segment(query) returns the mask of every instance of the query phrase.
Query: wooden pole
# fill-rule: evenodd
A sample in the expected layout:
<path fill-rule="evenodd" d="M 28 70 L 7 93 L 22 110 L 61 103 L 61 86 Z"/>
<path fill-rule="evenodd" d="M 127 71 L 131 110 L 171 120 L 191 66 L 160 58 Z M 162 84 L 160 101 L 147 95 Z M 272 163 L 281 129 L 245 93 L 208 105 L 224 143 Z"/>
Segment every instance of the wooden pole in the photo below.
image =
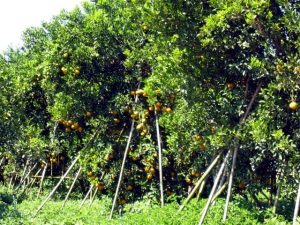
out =
<path fill-rule="evenodd" d="M 222 164 L 221 165 L 218 173 L 216 178 L 212 189 L 208 199 L 205 207 L 201 215 L 200 220 L 198 224 L 198 225 L 202 225 L 204 221 L 206 215 L 208 211 L 212 201 L 213 196 L 214 196 L 220 179 L 226 164 L 229 156 L 231 154 L 231 150 L 229 150 L 226 155 L 224 159 Z"/>
<path fill-rule="evenodd" d="M 16 190 L 20 188 L 23 184 L 23 182 L 24 184 L 26 180 L 30 174 L 35 168 L 37 165 L 37 163 L 35 163 L 33 167 L 31 167 L 25 176 L 22 180 L 21 182 L 20 180 L 20 184 L 16 187 Z"/>
<path fill-rule="evenodd" d="M 237 154 L 239 147 L 239 141 L 237 137 L 235 137 L 235 147 L 233 155 L 232 164 L 229 178 L 229 182 L 228 187 L 226 200 L 224 209 L 223 220 L 224 221 L 226 220 L 228 211 L 229 203 L 232 191 L 233 178 L 234 174 L 235 167 L 236 163 Z M 261 88 L 262 84 L 260 81 L 247 107 L 245 114 L 241 117 L 240 122 L 241 123 L 243 123 L 248 116 L 256 98 Z"/>
<path fill-rule="evenodd" d="M 222 155 L 223 151 L 219 153 L 212 162 L 200 179 L 199 179 L 195 185 L 195 186 L 191 192 L 188 196 L 187 198 L 180 207 L 178 211 L 179 212 L 183 210 L 184 208 L 189 202 L 195 193 L 198 189 L 201 184 L 208 176 L 211 172 L 212 170 L 216 165 L 220 159 Z"/>
<path fill-rule="evenodd" d="M 131 127 L 130 131 L 126 147 L 123 158 L 121 169 L 118 181 L 117 187 L 115 193 L 113 202 L 109 218 L 112 219 L 113 214 L 117 200 L 119 192 L 120 187 L 123 179 L 125 165 L 127 157 L 129 150 L 129 148 L 131 141 L 134 129 L 134 125 L 135 123 L 133 119 L 132 121 Z"/>
<path fill-rule="evenodd" d="M 93 203 L 95 198 L 98 191 L 98 190 L 97 186 L 96 188 L 93 195 L 91 200 L 89 204 L 89 207 L 91 207 L 92 203 Z"/>
<path fill-rule="evenodd" d="M 162 208 L 164 205 L 164 201 L 163 184 L 163 179 L 162 162 L 162 154 L 161 143 L 161 139 L 159 126 L 157 112 L 155 109 L 155 113 L 156 129 L 157 139 L 159 162 L 159 170 L 160 188 L 161 206 Z"/>
<path fill-rule="evenodd" d="M 135 122 L 133 118 L 132 121 L 129 136 L 127 142 L 127 144 L 125 150 L 121 167 L 121 169 L 118 181 L 117 187 L 115 193 L 111 210 L 110 214 L 109 219 L 112 219 L 113 214 L 116 204 L 119 193 L 119 191 L 123 178 L 125 166 L 126 161 L 129 150 L 130 145 L 133 134 Z M 135 98 L 135 104 L 138 100 L 138 95 L 136 95 Z M 138 85 L 138 89 L 139 87 L 141 85 Z"/>
<path fill-rule="evenodd" d="M 71 165 L 66 172 L 61 178 L 57 184 L 53 189 L 51 192 L 42 203 L 37 210 L 34 216 L 35 217 L 38 213 L 48 201 L 52 196 L 58 188 L 64 179 L 66 177 L 73 167 L 78 160 L 79 158 L 79 154 L 72 163 Z"/>
<path fill-rule="evenodd" d="M 232 164 L 229 179 L 228 189 L 227 194 L 225 208 L 224 207 L 223 221 L 225 221 L 227 216 L 229 203 L 232 191 L 233 179 L 234 173 L 236 162 L 237 154 L 239 146 L 238 140 L 236 138 L 235 141 L 235 147 L 233 155 Z"/>
<path fill-rule="evenodd" d="M 27 170 L 28 164 L 29 164 L 29 160 L 27 158 L 25 165 L 25 167 L 21 176 L 20 183 L 23 182 L 24 177 Z"/>
<path fill-rule="evenodd" d="M 77 180 L 82 169 L 82 168 L 81 166 L 78 170 L 72 183 L 64 200 L 62 205 L 61 209 L 63 209 L 68 198 Z"/>
<path fill-rule="evenodd" d="M 206 180 L 202 180 L 204 181 L 202 182 L 197 195 L 197 201 L 199 201 L 201 195 L 204 189 L 207 179 L 204 179 Z"/>
<path fill-rule="evenodd" d="M 42 190 L 43 184 L 43 183 L 45 176 L 48 164 L 49 163 L 45 163 L 44 168 L 42 173 L 41 182 L 40 180 L 40 185 L 37 196 L 38 198 Z"/>
<path fill-rule="evenodd" d="M 276 193 L 275 199 L 272 212 L 274 213 L 272 214 L 275 214 L 277 209 L 279 199 L 282 185 L 282 179 L 284 175 L 285 171 L 285 169 L 284 169 L 280 170 L 280 171 L 277 182 L 278 183 Z"/>
<path fill-rule="evenodd" d="M 300 205 L 300 182 L 299 184 L 298 192 L 297 194 L 295 207 L 294 211 L 293 220 L 293 224 L 291 225 L 295 225 L 299 224 L 297 221 L 298 214 Z"/>
<path fill-rule="evenodd" d="M 4 158 L 5 157 L 1 158 L 0 164 L 0 168 L 1 167 L 4 159 Z"/>
<path fill-rule="evenodd" d="M 90 185 L 90 187 L 88 191 L 85 196 L 80 205 L 80 209 L 78 210 L 80 210 L 88 197 L 91 191 L 92 191 L 93 185 Z"/>

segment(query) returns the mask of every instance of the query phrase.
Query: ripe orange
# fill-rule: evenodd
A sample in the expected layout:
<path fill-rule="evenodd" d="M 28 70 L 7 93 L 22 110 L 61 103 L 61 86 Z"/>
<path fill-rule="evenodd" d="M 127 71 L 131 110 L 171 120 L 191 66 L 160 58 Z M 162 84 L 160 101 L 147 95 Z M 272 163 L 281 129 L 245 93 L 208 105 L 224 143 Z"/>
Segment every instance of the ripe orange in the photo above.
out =
<path fill-rule="evenodd" d="M 69 54 L 68 53 L 64 53 L 63 55 L 63 59 L 64 57 L 65 59 L 69 57 Z"/>
<path fill-rule="evenodd" d="M 68 70 L 66 67 L 61 67 L 61 70 L 64 75 L 66 75 Z"/>
<path fill-rule="evenodd" d="M 203 143 L 199 145 L 201 151 L 205 151 L 207 148 L 205 144 Z"/>
<path fill-rule="evenodd" d="M 152 166 L 149 171 L 151 174 L 155 174 L 155 170 Z"/>
<path fill-rule="evenodd" d="M 92 113 L 88 111 L 85 113 L 86 118 L 87 117 L 91 117 L 92 115 Z"/>
<path fill-rule="evenodd" d="M 80 69 L 75 69 L 74 73 L 76 76 L 80 75 Z"/>
<path fill-rule="evenodd" d="M 152 180 L 153 179 L 153 175 L 151 174 L 147 174 L 147 180 Z"/>
<path fill-rule="evenodd" d="M 88 171 L 87 176 L 90 177 L 94 174 L 93 173 L 92 171 Z"/>
<path fill-rule="evenodd" d="M 70 127 L 66 127 L 65 130 L 65 132 L 69 133 L 70 131 L 71 133 L 71 128 Z"/>
<path fill-rule="evenodd" d="M 77 130 L 79 128 L 79 124 L 77 122 L 71 125 L 71 127 L 72 129 Z"/>
<path fill-rule="evenodd" d="M 128 192 L 129 191 L 133 191 L 133 186 L 129 184 L 127 187 Z"/>
<path fill-rule="evenodd" d="M 120 122 L 120 119 L 116 118 L 114 118 L 114 122 L 117 124 L 121 123 Z"/>
<path fill-rule="evenodd" d="M 235 86 L 235 84 L 231 82 L 229 83 L 227 83 L 227 87 L 229 90 L 233 90 Z"/>
<path fill-rule="evenodd" d="M 289 108 L 292 110 L 297 110 L 298 106 L 298 103 L 294 101 L 293 101 L 289 104 Z"/>
<path fill-rule="evenodd" d="M 150 168 L 149 167 L 145 167 L 144 170 L 147 174 L 150 170 Z"/>
<path fill-rule="evenodd" d="M 105 189 L 105 185 L 102 183 L 97 183 L 96 185 L 97 189 L 101 191 Z"/>
<path fill-rule="evenodd" d="M 192 182 L 192 180 L 188 177 L 186 177 L 185 180 L 187 184 L 191 184 Z"/>
<path fill-rule="evenodd" d="M 169 113 L 173 111 L 172 110 L 170 107 L 167 107 L 165 111 L 165 112 Z"/>

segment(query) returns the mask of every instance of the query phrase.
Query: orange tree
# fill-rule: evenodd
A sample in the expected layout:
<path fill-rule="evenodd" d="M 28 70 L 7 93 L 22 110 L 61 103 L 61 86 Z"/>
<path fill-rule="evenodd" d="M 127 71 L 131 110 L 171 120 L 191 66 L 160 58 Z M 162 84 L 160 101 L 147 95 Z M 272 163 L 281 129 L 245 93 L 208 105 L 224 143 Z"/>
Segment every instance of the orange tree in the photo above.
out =
<path fill-rule="evenodd" d="M 67 163 L 61 157 L 71 159 L 80 152 L 80 162 L 89 180 L 105 193 L 113 194 L 131 122 L 136 120 L 136 127 L 125 172 L 125 184 L 121 191 L 121 201 L 125 202 L 125 196 L 132 199 L 152 190 L 155 194 L 158 187 L 158 171 L 154 109 L 158 112 L 163 144 L 163 160 L 165 188 L 169 195 L 175 192 L 180 194 L 199 177 L 214 155 L 221 150 L 233 148 L 233 139 L 238 138 L 240 142 L 236 180 L 236 191 L 242 191 L 246 188 L 252 195 L 267 187 L 276 188 L 275 184 L 283 184 L 288 188 L 293 188 L 298 175 L 291 172 L 299 169 L 296 162 L 299 158 L 299 112 L 297 104 L 299 88 L 298 30 L 297 7 L 292 3 L 269 1 L 177 1 L 117 1 L 105 1 L 85 3 L 82 10 L 76 9 L 71 12 L 63 12 L 41 27 L 28 29 L 24 34 L 24 46 L 18 51 L 9 50 L 1 60 L 2 84 L 7 86 L 1 98 L 3 121 L 0 125 L 2 130 L 1 139 L 11 146 L 7 149 L 17 159 L 24 155 L 39 159 L 50 160 L 56 164 Z M 262 88 L 247 120 L 242 125 L 240 121 L 259 83 Z M 92 144 L 85 151 L 80 151 L 97 129 L 99 133 Z M 281 171 L 286 174 L 279 182 L 275 181 Z M 134 102 L 135 95 L 139 97 L 138 102 Z"/>

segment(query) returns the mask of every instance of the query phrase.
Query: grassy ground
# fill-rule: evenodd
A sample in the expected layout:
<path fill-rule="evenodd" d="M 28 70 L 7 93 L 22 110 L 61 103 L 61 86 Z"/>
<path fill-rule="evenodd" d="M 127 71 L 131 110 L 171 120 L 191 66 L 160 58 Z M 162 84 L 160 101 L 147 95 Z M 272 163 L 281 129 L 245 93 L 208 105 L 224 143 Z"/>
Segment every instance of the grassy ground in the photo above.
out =
<path fill-rule="evenodd" d="M 69 225 L 74 224 L 83 225 L 107 225 L 117 224 L 132 225 L 187 225 L 198 224 L 201 210 L 205 204 L 205 200 L 197 201 L 192 201 L 184 211 L 179 214 L 177 212 L 179 206 L 176 201 L 169 203 L 162 208 L 152 203 L 149 199 L 134 203 L 125 205 L 123 211 L 122 217 L 119 217 L 117 211 L 114 220 L 108 220 L 111 204 L 111 199 L 105 198 L 95 201 L 89 208 L 89 203 L 85 204 L 81 210 L 79 210 L 80 200 L 69 200 L 63 210 L 61 210 L 62 200 L 53 200 L 49 202 L 37 217 L 33 217 L 38 207 L 41 203 L 43 199 L 38 199 L 28 196 L 21 202 L 17 203 L 16 208 L 14 208 L 13 200 L 9 194 L 5 195 L 2 192 L 2 205 L 0 204 L 2 214 L 0 214 L 0 224 L 7 225 L 9 224 L 14 225 L 22 224 L 29 225 L 40 225 L 44 224 Z M 236 199 L 231 203 L 229 216 L 226 224 L 238 225 L 247 224 L 290 224 L 290 222 L 286 221 L 283 216 L 273 216 L 269 208 L 258 209 L 241 199 Z M 220 198 L 210 211 L 205 221 L 207 225 L 221 224 L 224 200 Z"/>

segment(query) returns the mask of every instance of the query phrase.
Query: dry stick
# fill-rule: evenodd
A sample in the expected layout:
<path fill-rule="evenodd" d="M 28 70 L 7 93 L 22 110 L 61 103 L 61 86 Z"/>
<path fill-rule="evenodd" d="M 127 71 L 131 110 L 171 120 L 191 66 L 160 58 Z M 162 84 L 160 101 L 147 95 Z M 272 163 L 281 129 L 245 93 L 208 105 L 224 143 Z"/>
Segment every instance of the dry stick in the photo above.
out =
<path fill-rule="evenodd" d="M 23 179 L 27 170 L 28 164 L 29 164 L 29 160 L 27 158 L 25 165 L 25 167 L 21 176 L 20 183 L 23 182 Z"/>
<path fill-rule="evenodd" d="M 34 218 L 43 207 L 52 196 L 58 188 L 64 179 L 66 177 L 73 167 L 78 160 L 79 158 L 79 154 L 72 163 L 71 165 L 66 172 L 61 178 L 57 184 L 53 189 L 51 192 L 42 203 L 37 210 L 34 216 Z"/>
<path fill-rule="evenodd" d="M 235 147 L 233 155 L 232 164 L 230 173 L 227 193 L 225 206 L 224 208 L 223 221 L 225 221 L 227 217 L 229 204 L 230 199 L 232 191 L 233 179 L 236 162 L 237 154 L 239 147 L 239 143 L 238 138 L 235 138 Z M 246 111 L 243 117 L 241 118 L 240 123 L 243 123 L 246 118 L 247 118 L 255 100 L 261 88 L 262 84 L 260 81 L 251 100 L 247 107 Z"/>
<path fill-rule="evenodd" d="M 24 190 L 25 189 L 29 187 L 30 188 L 34 183 L 36 179 L 36 176 L 40 173 L 41 169 L 39 169 L 33 177 L 32 175 L 32 179 L 30 183 L 26 186 L 25 186 Z"/>
<path fill-rule="evenodd" d="M 272 214 L 275 214 L 277 209 L 279 198 L 281 190 L 282 184 L 282 182 L 281 181 L 284 175 L 284 170 L 282 171 L 280 171 L 279 178 L 279 183 L 277 189 L 274 203 L 272 212 L 274 213 Z"/>
<path fill-rule="evenodd" d="M 82 169 L 82 167 L 80 167 L 77 172 L 73 181 L 65 198 L 62 205 L 61 209 L 63 209 L 68 198 L 77 180 Z"/>
<path fill-rule="evenodd" d="M 156 126 L 157 142 L 158 148 L 159 164 L 159 172 L 160 186 L 161 202 L 161 207 L 165 206 L 164 205 L 164 201 L 163 186 L 163 179 L 162 162 L 162 155 L 161 142 L 161 138 L 160 133 L 158 119 L 157 112 L 155 109 L 155 116 Z"/>
<path fill-rule="evenodd" d="M 206 180 L 202 180 L 204 181 L 202 182 L 200 187 L 199 190 L 198 194 L 197 195 L 197 201 L 199 201 L 201 195 L 204 189 L 207 179 L 204 179 Z"/>
<path fill-rule="evenodd" d="M 91 191 L 92 191 L 93 185 L 91 185 L 87 193 L 81 203 L 80 206 L 79 210 L 80 210 L 88 197 Z"/>
<path fill-rule="evenodd" d="M 298 214 L 300 205 L 300 184 L 299 182 L 299 186 L 297 195 L 295 207 L 294 211 L 293 220 L 293 224 L 291 225 L 296 225 L 298 224 L 297 221 Z"/>
<path fill-rule="evenodd" d="M 210 194 L 204 209 L 203 210 L 202 214 L 201 212 L 201 217 L 199 222 L 198 225 L 202 225 L 204 221 L 206 215 L 212 202 L 212 198 L 214 197 L 219 181 L 224 170 L 226 164 L 228 160 L 229 155 L 231 155 L 231 150 L 229 150 L 226 155 L 221 165 L 213 186 Z"/>
<path fill-rule="evenodd" d="M 131 141 L 134 129 L 134 126 L 135 122 L 133 118 L 132 121 L 129 136 L 127 142 L 127 144 L 125 150 L 121 167 L 121 169 L 115 194 L 111 210 L 109 219 L 112 219 L 113 214 L 117 200 L 119 192 L 120 187 L 123 179 L 124 170 L 127 157 L 129 150 L 129 148 Z M 137 94 L 135 97 L 135 102 L 137 102 L 138 98 Z"/>
<path fill-rule="evenodd" d="M 21 187 L 23 183 L 25 183 L 26 180 L 30 174 L 35 168 L 37 165 L 37 163 L 35 163 L 33 167 L 31 167 L 25 176 L 20 183 L 16 188 L 16 190 L 20 188 Z"/>
<path fill-rule="evenodd" d="M 43 183 L 45 176 L 48 164 L 47 162 L 44 166 L 44 168 L 42 173 L 41 182 L 40 180 L 40 185 L 37 196 L 38 198 L 42 190 L 43 184 Z"/>
<path fill-rule="evenodd" d="M 4 158 L 5 157 L 1 158 L 0 165 L 1 166 L 3 162 Z"/>
<path fill-rule="evenodd" d="M 131 128 L 130 131 L 126 147 L 123 158 L 121 169 L 117 186 L 114 198 L 113 203 L 110 214 L 110 217 L 108 218 L 112 219 L 113 214 L 117 200 L 121 183 L 122 183 L 123 177 L 124 172 L 125 164 L 127 157 L 129 149 L 130 144 L 132 137 L 134 129 L 134 120 L 132 120 Z"/>
<path fill-rule="evenodd" d="M 183 210 L 185 206 L 186 206 L 193 196 L 198 189 L 201 184 L 208 176 L 211 172 L 212 170 L 216 165 L 220 159 L 222 155 L 223 151 L 219 153 L 212 162 L 205 172 L 199 180 L 195 185 L 193 189 L 190 193 L 187 198 L 180 207 L 178 211 L 179 212 Z"/>
<path fill-rule="evenodd" d="M 218 197 L 225 189 L 228 183 L 227 182 L 223 184 L 214 195 L 211 201 L 211 204 L 213 204 Z M 204 209 L 201 211 L 201 215 L 203 213 Z"/>
<path fill-rule="evenodd" d="M 97 186 L 90 202 L 89 207 L 91 207 L 92 203 L 93 203 L 97 193 L 98 189 Z"/>
<path fill-rule="evenodd" d="M 228 183 L 227 182 L 223 184 L 218 190 L 215 194 L 213 198 L 212 199 L 212 203 L 214 203 L 214 202 L 217 198 L 225 189 Z"/>

